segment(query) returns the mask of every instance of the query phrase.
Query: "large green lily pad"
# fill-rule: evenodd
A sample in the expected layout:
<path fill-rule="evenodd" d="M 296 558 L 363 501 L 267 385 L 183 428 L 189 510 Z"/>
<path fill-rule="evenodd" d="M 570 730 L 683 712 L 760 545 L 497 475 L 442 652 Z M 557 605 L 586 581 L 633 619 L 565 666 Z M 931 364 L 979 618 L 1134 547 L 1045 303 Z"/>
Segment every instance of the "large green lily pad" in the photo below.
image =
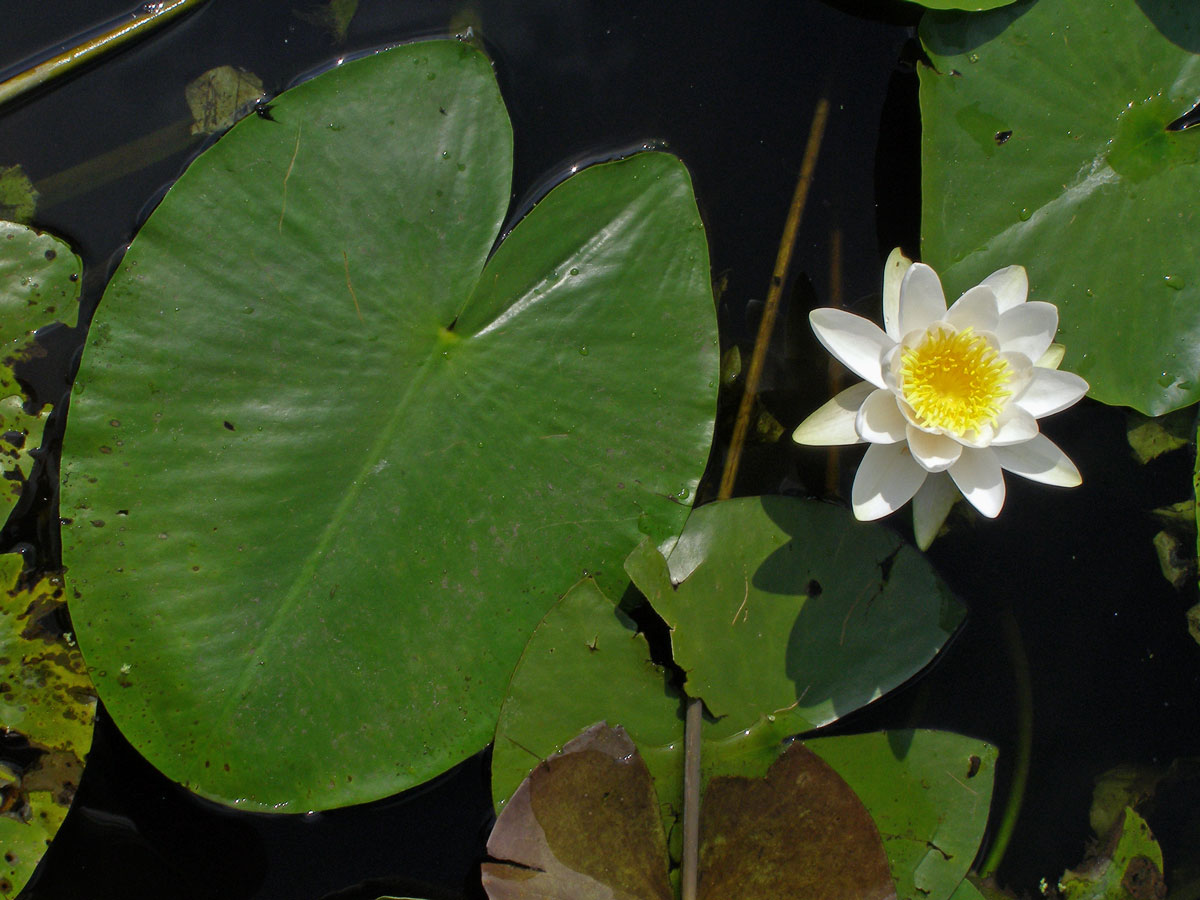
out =
<path fill-rule="evenodd" d="M 1028 268 L 1033 298 L 1054 301 L 1060 309 L 1060 340 L 1068 347 L 1064 366 L 1090 380 L 1092 397 L 1157 415 L 1200 399 L 1200 256 L 1195 251 L 1196 215 L 1193 201 L 1200 189 L 1200 128 L 1167 130 L 1200 100 L 1200 10 L 1187 0 L 1026 0 L 983 14 L 930 13 L 922 19 L 921 36 L 932 63 L 921 71 L 922 143 L 922 238 L 924 259 L 943 272 L 950 294 L 964 290 L 998 268 L 1017 263 Z"/>
<path fill-rule="evenodd" d="M 65 603 L 62 579 L 56 576 L 24 584 L 20 554 L 0 554 L 0 734 L 4 734 L 6 747 L 0 749 L 0 845 L 4 853 L 0 866 L 0 896 L 16 896 L 30 878 L 61 825 L 72 802 L 90 745 L 96 699 L 80 653 L 61 630 L 60 615 Z M 9 747 L 21 747 L 19 753 L 7 758 L 5 754 Z"/>
<path fill-rule="evenodd" d="M 166 774 L 208 797 L 250 808 L 296 811 L 375 799 L 422 782 L 482 747 L 492 734 L 505 683 L 531 631 L 557 597 L 588 572 L 601 585 L 624 585 L 621 561 L 645 534 L 659 541 L 679 531 L 711 441 L 717 361 L 706 243 L 686 169 L 669 154 L 647 153 L 583 170 L 550 192 L 492 252 L 509 201 L 512 133 L 488 60 L 467 44 L 440 41 L 402 46 L 335 69 L 273 100 L 270 117 L 245 118 L 188 169 L 138 235 L 104 296 L 80 370 L 64 451 L 64 553 L 80 595 L 71 607 L 81 644 L 110 713 L 134 745 Z"/>
<path fill-rule="evenodd" d="M 76 318 L 81 262 L 66 244 L 53 236 L 14 222 L 0 221 L 0 526 L 8 517 L 21 495 L 33 464 L 30 452 L 40 445 L 45 422 L 43 411 L 31 412 L 26 409 L 29 398 L 17 379 L 14 367 L 39 352 L 33 336 L 36 329 L 58 320 L 74 324 Z"/>

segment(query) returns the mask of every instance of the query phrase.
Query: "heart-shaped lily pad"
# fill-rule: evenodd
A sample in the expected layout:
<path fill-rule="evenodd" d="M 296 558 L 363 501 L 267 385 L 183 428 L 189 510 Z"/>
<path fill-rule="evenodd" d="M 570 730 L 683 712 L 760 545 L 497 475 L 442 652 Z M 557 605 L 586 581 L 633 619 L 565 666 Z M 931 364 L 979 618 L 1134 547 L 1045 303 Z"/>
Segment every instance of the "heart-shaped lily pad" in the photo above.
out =
<path fill-rule="evenodd" d="M 1093 398 L 1156 415 L 1200 400 L 1200 256 L 1196 253 L 1194 200 L 1200 189 L 1200 128 L 1180 128 L 1200 97 L 1200 58 L 1194 51 L 1200 25 L 1193 3 L 1127 0 L 1026 0 L 983 14 L 930 13 L 922 19 L 921 35 L 932 65 L 921 69 L 922 147 L 922 252 L 926 261 L 942 270 L 951 294 L 1010 264 L 1022 264 L 1029 272 L 1032 296 L 1058 304 L 1066 367 L 1089 380 Z M 1158 10 L 1154 20 L 1142 8 Z"/>
<path fill-rule="evenodd" d="M 631 578 L 671 628 L 674 660 L 687 672 L 686 690 L 722 721 L 715 724 L 713 737 L 736 734 L 766 714 L 775 714 L 795 733 L 824 725 L 868 703 L 902 683 L 931 661 L 961 621 L 962 609 L 925 559 L 884 527 L 855 522 L 846 509 L 789 497 L 746 497 L 696 508 L 666 560 L 646 541 L 625 563 Z"/>
<path fill-rule="evenodd" d="M 493 249 L 509 200 L 512 132 L 488 60 L 466 43 L 439 41 L 403 46 L 338 67 L 274 99 L 268 117 L 248 116 L 189 168 L 137 236 L 104 296 L 80 370 L 64 452 L 64 555 L 80 594 L 71 611 L 102 697 L 124 735 L 162 771 L 207 796 L 253 808 L 294 811 L 370 800 L 422 783 L 489 741 L 505 684 L 531 631 L 555 599 L 587 572 L 603 584 L 625 584 L 620 562 L 646 533 L 660 541 L 680 528 L 710 447 L 717 363 L 707 248 L 687 171 L 669 154 L 647 153 L 583 170 L 553 190 Z"/>

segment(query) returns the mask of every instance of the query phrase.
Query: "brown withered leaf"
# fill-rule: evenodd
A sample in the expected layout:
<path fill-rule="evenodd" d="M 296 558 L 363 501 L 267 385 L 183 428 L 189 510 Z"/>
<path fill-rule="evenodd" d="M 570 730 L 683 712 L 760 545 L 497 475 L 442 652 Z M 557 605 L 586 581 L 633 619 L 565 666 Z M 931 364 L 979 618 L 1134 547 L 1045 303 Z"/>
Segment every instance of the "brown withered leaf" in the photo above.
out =
<path fill-rule="evenodd" d="M 495 861 L 483 865 L 483 883 L 491 900 L 672 900 L 667 855 L 653 780 L 631 740 L 622 729 L 599 722 L 538 766 L 517 790 L 499 817 L 486 848 Z M 855 794 L 832 768 L 797 742 L 782 753 L 763 778 L 720 776 L 711 778 L 702 804 L 699 891 L 701 900 L 739 896 L 767 900 L 895 900 L 896 893 L 877 827 Z"/>
<path fill-rule="evenodd" d="M 518 788 L 498 819 L 487 844 L 488 854 L 497 861 L 483 864 L 483 883 L 491 900 L 520 900 L 560 898 L 567 900 L 672 900 L 667 874 L 668 857 L 653 779 L 625 730 L 599 722 L 565 745 L 562 752 L 543 761 Z"/>
<path fill-rule="evenodd" d="M 876 825 L 856 794 L 827 763 L 796 741 L 771 765 L 765 779 L 725 776 L 712 778 L 702 800 L 698 897 L 702 900 L 733 897 L 798 898 L 809 900 L 895 900 L 896 894 L 888 863 Z"/>

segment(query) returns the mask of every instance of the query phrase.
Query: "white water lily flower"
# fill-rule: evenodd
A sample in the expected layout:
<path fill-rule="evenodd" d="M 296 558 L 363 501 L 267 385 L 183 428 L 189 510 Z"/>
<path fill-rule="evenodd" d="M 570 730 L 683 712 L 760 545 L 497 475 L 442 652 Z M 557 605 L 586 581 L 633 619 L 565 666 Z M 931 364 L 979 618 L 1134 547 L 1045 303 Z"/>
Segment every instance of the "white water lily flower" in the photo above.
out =
<path fill-rule="evenodd" d="M 852 509 L 859 520 L 873 520 L 891 513 L 912 499 L 916 540 L 923 549 L 932 541 L 959 492 L 985 516 L 996 517 L 1006 497 L 1002 470 L 1051 485 L 1075 486 L 1082 482 L 1077 468 L 1055 444 L 1041 434 L 1036 420 L 1071 406 L 1085 394 L 1089 385 L 1077 375 L 1057 370 L 1063 348 L 1052 343 L 1058 324 L 1057 308 L 1049 302 L 1027 301 L 1028 279 L 1023 266 L 1011 266 L 993 273 L 947 308 L 940 280 L 931 267 L 908 261 L 897 248 L 887 260 L 884 281 L 884 331 L 866 319 L 838 309 L 816 309 L 810 315 L 811 326 L 824 347 L 865 381 L 842 391 L 801 423 L 792 436 L 797 443 L 813 445 L 871 443 L 852 484 Z"/>

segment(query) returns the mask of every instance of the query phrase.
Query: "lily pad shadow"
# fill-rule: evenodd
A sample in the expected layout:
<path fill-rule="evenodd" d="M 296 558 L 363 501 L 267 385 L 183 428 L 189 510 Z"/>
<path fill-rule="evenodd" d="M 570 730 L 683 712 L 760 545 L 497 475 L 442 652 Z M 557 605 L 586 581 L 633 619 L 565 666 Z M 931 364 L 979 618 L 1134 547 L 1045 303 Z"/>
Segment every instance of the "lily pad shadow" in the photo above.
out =
<path fill-rule="evenodd" d="M 795 684 L 797 704 L 816 713 L 816 725 L 824 724 L 868 704 L 912 677 L 932 660 L 962 622 L 964 610 L 921 554 L 884 527 L 855 521 L 846 509 L 816 502 L 799 504 L 792 498 L 763 497 L 762 509 L 791 538 L 765 559 L 754 572 L 752 586 L 766 593 L 804 597 L 791 629 L 785 655 L 786 676 Z"/>

